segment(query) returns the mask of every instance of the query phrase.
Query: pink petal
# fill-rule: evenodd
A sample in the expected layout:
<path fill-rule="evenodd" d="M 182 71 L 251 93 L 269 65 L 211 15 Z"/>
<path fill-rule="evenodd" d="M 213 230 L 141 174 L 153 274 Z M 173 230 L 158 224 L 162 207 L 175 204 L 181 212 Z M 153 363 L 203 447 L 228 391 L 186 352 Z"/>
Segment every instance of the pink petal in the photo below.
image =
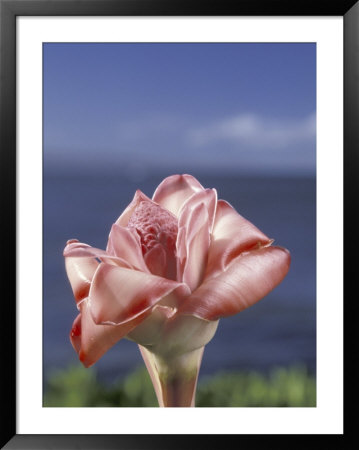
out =
<path fill-rule="evenodd" d="M 157 188 L 153 196 L 153 201 L 170 211 L 177 216 L 184 202 L 195 193 L 203 190 L 204 189 L 200 183 L 196 179 L 190 175 L 173 175 L 163 180 Z"/>
<path fill-rule="evenodd" d="M 217 199 L 217 191 L 214 189 L 206 189 L 192 195 L 182 206 L 181 210 L 179 212 L 179 227 L 184 225 L 188 222 L 191 212 L 191 211 L 195 209 L 197 205 L 202 204 L 206 207 L 208 214 L 210 231 L 212 232 L 216 211 Z"/>
<path fill-rule="evenodd" d="M 107 252 L 110 252 L 121 259 L 127 262 L 127 267 L 132 267 L 139 270 L 147 272 L 148 270 L 143 258 L 140 240 L 136 234 L 127 228 L 114 224 L 111 229 L 107 248 Z"/>
<path fill-rule="evenodd" d="M 148 268 L 152 274 L 167 278 L 166 274 L 167 270 L 166 261 L 167 259 L 166 252 L 161 244 L 157 244 L 148 251 L 144 257 L 144 259 Z"/>
<path fill-rule="evenodd" d="M 208 251 L 210 244 L 210 230 L 214 215 L 216 199 L 216 192 L 213 190 L 206 190 L 193 195 L 185 204 L 181 210 L 179 220 L 179 229 L 176 246 L 177 247 L 178 267 L 177 279 L 182 281 L 188 285 L 192 291 L 196 289 L 202 281 L 204 276 L 205 270 L 207 265 Z"/>
<path fill-rule="evenodd" d="M 66 259 L 71 258 L 81 258 L 92 259 L 97 258 L 104 262 L 108 264 L 118 265 L 122 267 L 132 268 L 131 264 L 123 259 L 112 255 L 105 251 L 97 248 L 92 247 L 86 244 L 72 241 L 65 248 L 63 254 Z"/>
<path fill-rule="evenodd" d="M 280 247 L 267 247 L 245 253 L 234 260 L 224 272 L 215 277 L 207 278 L 201 286 L 186 299 L 178 310 L 177 314 L 190 314 L 208 320 L 216 320 L 221 317 L 229 316 L 237 313 L 252 305 L 264 297 L 280 283 L 288 272 L 290 264 L 290 255 L 288 251 Z"/>
<path fill-rule="evenodd" d="M 132 201 L 131 202 L 116 221 L 115 223 L 120 226 L 125 227 L 126 227 L 131 216 L 138 205 L 141 201 L 147 201 L 152 202 L 152 200 L 139 190 L 137 190 Z"/>
<path fill-rule="evenodd" d="M 81 312 L 74 321 L 70 334 L 71 343 L 78 354 L 79 358 L 86 368 L 93 364 L 115 344 L 146 318 L 147 312 L 142 316 L 138 316 L 133 320 L 117 326 L 111 325 L 98 325 L 93 321 L 88 303 L 85 299 L 80 305 Z"/>
<path fill-rule="evenodd" d="M 70 282 L 76 302 L 78 302 L 87 297 L 90 289 L 91 282 L 95 272 L 99 266 L 99 262 L 92 258 L 77 258 L 65 257 L 65 266 L 68 278 Z M 70 243 L 65 249 L 70 245 L 74 243 L 74 241 L 70 241 Z"/>
<path fill-rule="evenodd" d="M 217 197 L 217 193 L 215 189 L 206 189 L 192 195 L 184 204 L 181 209 L 178 224 L 179 230 L 176 244 L 177 248 L 178 264 L 177 279 L 182 280 L 190 286 L 191 290 L 196 289 L 203 279 L 205 268 L 207 264 L 208 250 L 210 242 L 210 233 L 212 229 L 216 210 Z"/>
<path fill-rule="evenodd" d="M 189 214 L 189 219 L 187 223 L 184 227 L 185 233 L 179 233 L 179 237 L 177 243 L 177 253 L 179 260 L 179 264 L 178 279 L 181 280 L 189 286 L 192 292 L 199 286 L 203 279 L 207 263 L 208 251 L 210 243 L 210 238 L 208 214 L 207 210 L 204 204 L 198 204 Z"/>
<path fill-rule="evenodd" d="M 189 294 L 188 288 L 183 284 L 147 273 L 106 264 L 102 264 L 96 272 L 96 276 L 93 279 L 89 295 L 93 317 L 96 323 L 104 323 L 117 324 L 126 322 L 132 319 L 150 309 L 164 297 L 175 290 L 181 296 Z"/>
<path fill-rule="evenodd" d="M 212 241 L 210 246 L 206 276 L 211 276 L 225 270 L 232 260 L 245 251 L 270 245 L 273 241 L 264 234 L 250 222 L 236 212 L 233 207 L 223 200 L 218 200 L 215 220 L 212 235 Z"/>

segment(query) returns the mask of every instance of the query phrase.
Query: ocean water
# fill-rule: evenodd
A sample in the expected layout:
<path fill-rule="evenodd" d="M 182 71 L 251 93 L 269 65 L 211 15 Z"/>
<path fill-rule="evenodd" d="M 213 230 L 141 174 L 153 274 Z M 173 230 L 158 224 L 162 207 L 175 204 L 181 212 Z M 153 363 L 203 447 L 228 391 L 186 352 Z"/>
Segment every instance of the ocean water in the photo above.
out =
<path fill-rule="evenodd" d="M 200 377 L 225 370 L 257 370 L 265 372 L 275 367 L 302 364 L 314 373 L 316 366 L 316 188 L 315 178 L 246 176 L 240 175 L 222 176 L 194 173 L 204 187 L 216 187 L 219 197 L 228 201 L 243 215 L 270 237 L 275 239 L 275 243 L 289 249 L 293 258 L 289 274 L 279 286 L 260 302 L 237 315 L 221 320 L 216 335 L 206 347 L 201 369 Z M 148 177 L 134 177 L 127 174 L 116 174 L 100 171 L 80 175 L 55 171 L 46 171 L 44 177 L 44 241 L 43 358 L 45 380 L 54 369 L 66 368 L 70 364 L 80 364 L 69 340 L 69 332 L 77 311 L 65 272 L 62 252 L 68 238 L 76 238 L 95 247 L 105 248 L 110 227 L 132 199 L 136 189 L 140 189 L 149 196 L 167 174 L 159 174 Z M 95 364 L 100 379 L 110 382 L 128 373 L 143 363 L 136 344 L 123 339 Z"/>

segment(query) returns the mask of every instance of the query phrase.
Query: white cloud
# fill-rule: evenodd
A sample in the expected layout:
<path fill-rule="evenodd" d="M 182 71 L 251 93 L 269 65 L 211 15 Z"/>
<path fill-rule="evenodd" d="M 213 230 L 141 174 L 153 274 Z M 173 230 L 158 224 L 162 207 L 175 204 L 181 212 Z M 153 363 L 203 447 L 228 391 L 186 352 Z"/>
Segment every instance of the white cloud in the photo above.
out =
<path fill-rule="evenodd" d="M 246 144 L 246 148 L 283 148 L 289 145 L 315 139 L 316 127 L 316 118 L 314 113 L 302 119 L 277 119 L 265 118 L 255 114 L 242 114 L 222 120 L 208 124 L 208 125 L 190 130 L 188 136 L 190 144 L 197 147 L 206 146 L 219 141 L 231 141 L 237 143 Z"/>

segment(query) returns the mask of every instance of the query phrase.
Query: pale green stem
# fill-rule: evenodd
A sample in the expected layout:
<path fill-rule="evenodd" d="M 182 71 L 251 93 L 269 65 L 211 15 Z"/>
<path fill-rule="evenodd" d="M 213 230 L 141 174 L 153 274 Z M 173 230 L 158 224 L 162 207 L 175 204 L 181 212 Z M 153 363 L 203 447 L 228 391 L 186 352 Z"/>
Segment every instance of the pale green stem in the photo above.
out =
<path fill-rule="evenodd" d="M 154 386 L 154 387 L 160 407 L 195 407 L 195 396 L 197 383 L 204 347 L 195 350 L 178 356 L 167 356 L 165 357 L 152 353 L 143 346 L 139 346 L 142 355 Z"/>

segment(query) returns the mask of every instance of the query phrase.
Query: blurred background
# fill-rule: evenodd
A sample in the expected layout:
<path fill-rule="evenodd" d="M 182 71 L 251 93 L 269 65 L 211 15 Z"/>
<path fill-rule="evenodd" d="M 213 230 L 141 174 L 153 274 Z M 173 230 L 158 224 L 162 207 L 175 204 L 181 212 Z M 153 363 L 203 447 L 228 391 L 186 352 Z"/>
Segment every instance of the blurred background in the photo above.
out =
<path fill-rule="evenodd" d="M 199 379 L 198 406 L 315 406 L 316 334 L 316 52 L 315 43 L 261 44 L 134 44 L 46 43 L 43 48 L 44 124 L 44 215 L 43 344 L 44 406 L 150 406 L 156 403 L 136 344 L 125 339 L 119 342 L 90 369 L 83 369 L 69 341 L 69 332 L 77 311 L 65 270 L 62 252 L 67 239 L 74 238 L 98 248 L 105 248 L 111 226 L 139 188 L 149 197 L 164 177 L 177 173 L 193 174 L 205 187 L 217 189 L 219 197 L 228 201 L 244 216 L 280 245 L 291 250 L 292 262 L 289 274 L 275 290 L 257 304 L 235 316 L 221 320 L 216 335 L 206 347 Z"/>

